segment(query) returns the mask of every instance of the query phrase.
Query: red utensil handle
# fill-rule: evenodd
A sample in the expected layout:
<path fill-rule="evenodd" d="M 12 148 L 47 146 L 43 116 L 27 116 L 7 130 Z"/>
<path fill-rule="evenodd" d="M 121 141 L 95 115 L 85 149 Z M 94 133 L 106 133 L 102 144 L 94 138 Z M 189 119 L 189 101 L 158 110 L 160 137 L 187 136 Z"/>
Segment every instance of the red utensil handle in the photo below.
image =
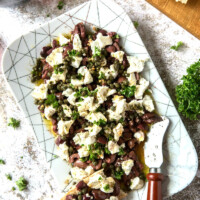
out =
<path fill-rule="evenodd" d="M 163 175 L 160 173 L 150 173 L 148 174 L 147 175 L 148 183 L 148 187 L 147 200 L 162 200 L 162 185 Z"/>

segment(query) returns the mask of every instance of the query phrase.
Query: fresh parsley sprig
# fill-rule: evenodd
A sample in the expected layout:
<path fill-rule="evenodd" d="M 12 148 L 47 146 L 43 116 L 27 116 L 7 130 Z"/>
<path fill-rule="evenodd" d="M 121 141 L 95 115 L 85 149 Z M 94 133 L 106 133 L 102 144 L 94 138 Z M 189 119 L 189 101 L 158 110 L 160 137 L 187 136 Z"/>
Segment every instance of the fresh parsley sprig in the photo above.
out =
<path fill-rule="evenodd" d="M 120 91 L 121 94 L 129 98 L 134 96 L 136 89 L 136 87 L 134 86 L 129 86 Z"/>
<path fill-rule="evenodd" d="M 182 46 L 183 46 L 184 43 L 181 41 L 180 40 L 177 44 L 177 45 L 170 46 L 172 47 L 169 49 L 172 49 L 176 51 L 178 51 L 178 49 Z"/>
<path fill-rule="evenodd" d="M 20 125 L 20 120 L 16 120 L 15 118 L 10 118 L 9 121 L 8 126 L 11 126 L 15 129 L 19 127 Z"/>
<path fill-rule="evenodd" d="M 18 181 L 16 181 L 16 185 L 18 186 L 19 190 L 19 191 L 23 191 L 23 190 L 27 189 L 28 181 L 23 178 L 24 177 L 20 177 Z"/>
<path fill-rule="evenodd" d="M 45 104 L 47 105 L 51 105 L 54 107 L 52 108 L 56 108 L 60 105 L 59 104 L 55 95 L 53 94 L 49 94 L 47 97 L 46 101 L 45 99 Z"/>
<path fill-rule="evenodd" d="M 64 5 L 64 1 L 62 0 L 60 0 L 58 3 L 57 7 L 60 11 L 62 9 Z"/>

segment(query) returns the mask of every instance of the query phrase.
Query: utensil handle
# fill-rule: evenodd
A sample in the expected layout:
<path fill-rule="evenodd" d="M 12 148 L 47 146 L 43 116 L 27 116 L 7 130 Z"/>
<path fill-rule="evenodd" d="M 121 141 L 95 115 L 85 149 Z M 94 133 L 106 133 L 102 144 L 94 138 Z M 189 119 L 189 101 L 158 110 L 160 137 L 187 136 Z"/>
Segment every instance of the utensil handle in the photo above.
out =
<path fill-rule="evenodd" d="M 147 175 L 148 183 L 148 187 L 147 200 L 162 200 L 162 185 L 163 175 L 160 173 L 150 173 L 148 174 Z"/>

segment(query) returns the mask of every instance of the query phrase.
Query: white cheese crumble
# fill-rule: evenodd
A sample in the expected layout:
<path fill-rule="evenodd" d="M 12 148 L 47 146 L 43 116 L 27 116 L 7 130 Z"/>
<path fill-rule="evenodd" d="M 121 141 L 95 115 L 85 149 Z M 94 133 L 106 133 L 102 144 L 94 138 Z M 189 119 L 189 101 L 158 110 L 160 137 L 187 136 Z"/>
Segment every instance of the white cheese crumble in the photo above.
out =
<path fill-rule="evenodd" d="M 81 180 L 87 177 L 88 175 L 88 173 L 84 170 L 78 167 L 72 167 L 71 170 L 71 174 L 74 179 Z"/>
<path fill-rule="evenodd" d="M 111 56 L 117 59 L 117 61 L 118 59 L 121 64 L 123 60 L 124 52 L 122 51 L 116 51 L 118 52 L 113 52 L 112 51 Z"/>
<path fill-rule="evenodd" d="M 58 65 L 63 63 L 63 54 L 62 56 L 63 51 L 63 47 L 59 47 L 59 48 L 54 49 L 50 55 L 46 57 L 46 62 L 49 63 L 50 66 Z"/>
<path fill-rule="evenodd" d="M 102 179 L 103 181 L 105 179 L 105 175 L 102 173 L 98 174 L 96 174 L 90 177 L 89 180 L 89 181 L 87 185 L 92 188 L 97 189 L 99 189 L 101 186 Z"/>
<path fill-rule="evenodd" d="M 46 118 L 46 119 L 50 120 L 52 115 L 56 112 L 56 109 L 51 106 L 46 106 L 44 110 L 44 114 Z"/>
<path fill-rule="evenodd" d="M 72 113 L 71 109 L 68 105 L 64 104 L 65 105 L 62 105 L 64 113 L 67 117 L 71 117 Z"/>
<path fill-rule="evenodd" d="M 82 49 L 82 43 L 78 34 L 75 34 L 73 38 L 73 49 L 79 51 Z"/>
<path fill-rule="evenodd" d="M 69 156 L 68 149 L 69 149 L 67 145 L 64 143 L 62 145 L 61 143 L 58 147 L 58 155 L 64 160 L 69 161 Z"/>
<path fill-rule="evenodd" d="M 135 139 L 136 138 L 139 143 L 143 141 L 144 141 L 145 136 L 144 132 L 140 130 L 141 131 L 139 131 L 135 133 L 134 134 Z"/>
<path fill-rule="evenodd" d="M 82 60 L 82 57 L 74 56 L 73 56 L 72 60 L 73 59 L 71 63 L 71 67 L 72 66 L 75 68 L 79 68 L 80 65 Z"/>
<path fill-rule="evenodd" d="M 76 134 L 73 138 L 73 139 L 75 143 L 75 144 L 82 145 L 90 145 L 96 142 L 96 136 L 90 136 L 88 131 L 86 132 L 81 132 Z"/>
<path fill-rule="evenodd" d="M 141 189 L 144 185 L 144 181 L 138 177 L 134 177 L 136 178 L 131 179 L 130 189 L 132 190 L 136 190 Z"/>
<path fill-rule="evenodd" d="M 88 146 L 83 145 L 85 146 L 82 146 L 79 150 L 78 148 L 78 153 L 80 157 L 80 158 L 89 156 L 90 153 L 87 147 Z"/>
<path fill-rule="evenodd" d="M 109 177 L 107 178 L 103 180 L 102 179 L 100 190 L 105 193 L 112 193 L 114 190 L 115 181 L 114 180 L 112 177 Z"/>
<path fill-rule="evenodd" d="M 76 97 L 75 96 L 76 92 L 72 92 L 68 97 L 67 99 L 70 104 L 72 105 L 76 105 Z"/>
<path fill-rule="evenodd" d="M 115 65 L 113 64 L 109 66 L 111 67 L 110 68 L 106 68 L 102 67 L 100 69 L 99 74 L 103 73 L 104 74 L 106 79 L 109 79 L 111 77 L 116 78 L 118 74 L 118 72 L 115 68 Z"/>
<path fill-rule="evenodd" d="M 124 130 L 122 124 L 120 123 L 119 122 L 115 128 L 113 128 L 114 137 L 115 141 L 118 141 L 120 137 L 121 137 Z"/>
<path fill-rule="evenodd" d="M 120 199 L 116 196 L 112 196 L 108 199 L 105 200 L 118 200 Z"/>
<path fill-rule="evenodd" d="M 47 84 L 41 84 L 38 86 L 36 86 L 31 94 L 35 99 L 46 99 L 47 97 L 47 93 L 48 89 Z"/>
<path fill-rule="evenodd" d="M 130 73 L 127 79 L 128 79 L 129 85 L 130 86 L 134 86 L 132 85 L 136 86 L 137 81 L 134 73 Z"/>
<path fill-rule="evenodd" d="M 119 148 L 120 148 L 118 144 L 112 141 L 109 141 L 108 144 L 108 149 L 111 153 L 112 154 L 118 153 L 119 152 Z"/>
<path fill-rule="evenodd" d="M 148 59 L 143 60 L 138 58 L 134 56 L 127 56 L 127 59 L 130 65 L 128 69 L 127 68 L 127 73 L 129 73 L 138 72 L 138 73 L 143 71 L 145 63 Z"/>
<path fill-rule="evenodd" d="M 96 121 L 97 122 L 101 119 L 107 122 L 107 118 L 100 112 L 94 112 L 96 113 L 92 112 L 90 113 L 85 117 L 88 121 L 93 123 L 94 122 Z"/>
<path fill-rule="evenodd" d="M 126 175 L 129 175 L 133 166 L 134 166 L 134 161 L 130 159 L 129 159 L 125 161 L 123 161 L 121 165 L 122 165 L 122 168 Z"/>
<path fill-rule="evenodd" d="M 152 98 L 148 95 L 145 95 L 143 99 L 143 105 L 147 111 L 151 112 L 154 111 L 155 108 L 153 102 Z"/>
<path fill-rule="evenodd" d="M 95 136 L 103 129 L 101 127 L 95 124 L 91 127 L 87 127 L 84 129 L 89 131 L 89 135 L 91 136 Z"/>
<path fill-rule="evenodd" d="M 92 166 L 87 166 L 85 170 L 85 172 L 89 175 L 93 174 L 94 172 L 94 170 Z"/>
<path fill-rule="evenodd" d="M 67 38 L 62 34 L 60 34 L 58 38 L 60 46 L 61 45 L 62 46 L 69 43 L 70 41 L 71 40 Z"/>
<path fill-rule="evenodd" d="M 69 130 L 71 126 L 74 122 L 73 120 L 67 121 L 60 120 L 58 123 L 58 133 L 63 136 L 64 135 L 69 133 Z"/>
<path fill-rule="evenodd" d="M 131 100 L 133 101 L 129 102 L 128 106 L 129 108 L 129 110 L 134 110 L 140 115 L 144 114 L 143 105 L 143 100 L 137 100 L 139 101 L 135 100 Z"/>
<path fill-rule="evenodd" d="M 61 80 L 61 81 L 65 82 L 66 78 L 66 76 L 67 70 L 65 69 L 62 73 L 58 72 L 57 74 L 54 72 L 53 72 L 51 77 L 50 80 L 51 81 L 54 83 L 55 83 Z"/>
<path fill-rule="evenodd" d="M 95 47 L 101 50 L 103 48 L 108 45 L 111 45 L 112 43 L 112 38 L 109 36 L 103 36 L 102 33 L 98 33 L 97 35 L 97 39 L 96 40 L 91 42 L 91 45 L 92 53 L 95 54 Z"/>
<path fill-rule="evenodd" d="M 62 92 L 62 96 L 63 95 L 67 97 L 69 97 L 73 92 L 74 91 L 70 88 L 67 88 L 66 90 Z"/>
<path fill-rule="evenodd" d="M 136 85 L 135 98 L 138 99 L 142 99 L 143 97 L 144 92 L 145 92 L 149 85 L 149 81 L 145 80 L 144 78 L 140 78 L 139 83 L 139 85 Z"/>

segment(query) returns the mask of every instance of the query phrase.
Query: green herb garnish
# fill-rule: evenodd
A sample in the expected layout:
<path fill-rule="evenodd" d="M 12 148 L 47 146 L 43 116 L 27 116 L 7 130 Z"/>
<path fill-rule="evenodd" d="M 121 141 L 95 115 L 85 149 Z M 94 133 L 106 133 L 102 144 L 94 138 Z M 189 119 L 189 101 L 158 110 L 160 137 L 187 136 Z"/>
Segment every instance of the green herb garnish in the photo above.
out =
<path fill-rule="evenodd" d="M 99 177 L 98 180 L 103 180 L 102 177 Z"/>
<path fill-rule="evenodd" d="M 101 56 L 101 50 L 97 47 L 96 46 L 94 52 L 93 57 L 96 56 Z"/>
<path fill-rule="evenodd" d="M 120 38 L 118 34 L 117 34 L 113 36 L 112 39 L 119 39 Z"/>
<path fill-rule="evenodd" d="M 16 120 L 15 118 L 10 118 L 9 121 L 8 126 L 11 126 L 15 129 L 19 127 L 20 125 L 20 120 Z"/>
<path fill-rule="evenodd" d="M 27 179 L 26 181 L 23 177 L 20 177 L 18 181 L 16 181 L 16 185 L 18 186 L 19 190 L 20 191 L 24 191 L 22 190 L 27 189 L 28 181 L 27 183 Z"/>
<path fill-rule="evenodd" d="M 183 83 L 177 86 L 176 89 L 176 98 L 179 105 L 178 106 L 178 111 L 183 114 L 186 118 L 188 118 L 192 120 L 197 120 L 200 114 L 200 59 L 199 61 L 191 65 L 187 70 L 187 72 L 188 74 L 183 76 L 181 80 L 183 80 Z"/>
<path fill-rule="evenodd" d="M 88 159 L 88 157 L 83 157 L 79 159 L 83 162 L 86 162 Z"/>
<path fill-rule="evenodd" d="M 58 156 L 57 155 L 53 155 L 54 158 L 58 158 Z"/>
<path fill-rule="evenodd" d="M 17 189 L 14 187 L 12 187 L 12 191 L 15 191 Z"/>
<path fill-rule="evenodd" d="M 133 22 L 135 28 L 137 28 L 139 25 L 140 24 L 136 21 Z"/>
<path fill-rule="evenodd" d="M 95 124 L 99 126 L 105 126 L 106 125 L 106 121 L 102 119 L 98 120 L 100 121 L 94 121 L 93 124 Z"/>
<path fill-rule="evenodd" d="M 121 93 L 121 94 L 129 98 L 134 96 L 135 90 L 136 92 L 136 87 L 134 86 L 129 86 L 119 92 Z"/>
<path fill-rule="evenodd" d="M 107 184 L 103 187 L 105 191 L 108 191 L 110 188 L 109 184 Z"/>
<path fill-rule="evenodd" d="M 118 155 L 121 156 L 125 154 L 125 152 L 123 148 L 121 147 L 120 147 Z"/>
<path fill-rule="evenodd" d="M 74 96 L 78 98 L 80 97 L 84 97 L 93 96 L 97 93 L 97 89 L 93 90 L 95 91 L 91 91 L 87 88 L 89 87 L 84 87 L 82 88 L 75 93 Z"/>
<path fill-rule="evenodd" d="M 83 75 L 79 73 L 78 72 L 77 79 L 80 80 L 83 78 Z"/>
<path fill-rule="evenodd" d="M 48 17 L 50 17 L 50 14 L 45 15 Z"/>
<path fill-rule="evenodd" d="M 106 154 L 111 154 L 111 153 L 106 146 L 104 150 Z"/>
<path fill-rule="evenodd" d="M 12 180 L 12 176 L 9 174 L 5 174 L 5 176 L 6 176 L 8 180 Z"/>
<path fill-rule="evenodd" d="M 182 46 L 183 46 L 183 42 L 181 41 L 180 41 L 176 44 L 178 45 L 171 46 L 170 50 L 171 49 L 172 49 L 176 51 Z"/>
<path fill-rule="evenodd" d="M 1 159 L 0 160 L 0 164 L 5 165 L 5 161 Z"/>
<path fill-rule="evenodd" d="M 120 171 L 114 171 L 114 177 L 119 180 L 120 180 L 122 176 L 124 173 L 122 170 Z"/>
<path fill-rule="evenodd" d="M 71 116 L 73 116 L 71 117 L 75 120 L 79 118 L 79 113 L 75 111 L 73 111 Z"/>
<path fill-rule="evenodd" d="M 106 78 L 104 73 L 102 72 L 100 72 L 100 76 L 99 74 L 98 79 L 105 79 Z"/>
<path fill-rule="evenodd" d="M 68 51 L 68 56 L 72 58 L 75 56 L 80 56 L 82 54 L 80 52 L 73 49 L 74 50 Z"/>
<path fill-rule="evenodd" d="M 57 65 L 56 65 L 52 68 L 54 69 L 54 73 L 56 74 L 60 73 L 58 74 L 62 74 L 64 71 L 64 70 L 61 66 Z"/>
<path fill-rule="evenodd" d="M 60 11 L 62 9 L 64 5 L 64 1 L 62 0 L 60 0 L 58 3 L 57 7 Z"/>
<path fill-rule="evenodd" d="M 59 104 L 55 95 L 53 94 L 49 94 L 47 97 L 46 101 L 45 99 L 45 104 L 47 105 L 51 105 L 54 107 L 52 108 L 56 108 L 60 105 Z"/>

